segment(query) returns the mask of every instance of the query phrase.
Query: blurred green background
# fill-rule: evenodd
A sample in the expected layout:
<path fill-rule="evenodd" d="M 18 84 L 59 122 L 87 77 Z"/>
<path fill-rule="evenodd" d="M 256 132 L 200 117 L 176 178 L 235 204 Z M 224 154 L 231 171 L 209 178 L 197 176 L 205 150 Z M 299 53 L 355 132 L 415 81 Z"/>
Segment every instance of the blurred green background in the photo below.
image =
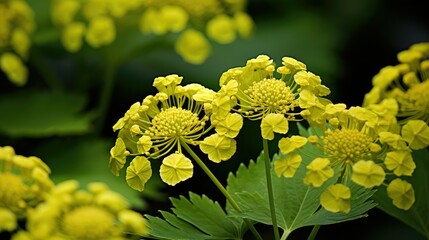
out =
<path fill-rule="evenodd" d="M 47 2 L 30 2 L 36 10 L 36 17 L 40 23 L 29 62 L 30 78 L 26 86 L 18 88 L 8 82 L 0 72 L 0 146 L 12 145 L 18 154 L 40 156 L 52 169 L 55 182 L 76 177 L 84 184 L 91 181 L 106 181 L 115 190 L 127 195 L 133 204 L 143 212 L 155 215 L 159 209 L 167 210 L 171 207 L 168 197 L 187 195 L 189 191 L 206 195 L 224 204 L 223 198 L 205 175 L 196 167 L 194 177 L 172 188 L 161 183 L 156 179 L 150 180 L 147 191 L 140 195 L 127 187 L 124 179 L 112 176 L 107 167 L 109 150 L 113 145 L 116 134 L 110 128 L 134 102 L 142 100 L 146 95 L 156 93 L 151 83 L 155 77 L 175 73 L 184 77 L 183 84 L 198 82 L 217 91 L 219 75 L 230 68 L 245 65 L 246 60 L 261 54 L 269 55 L 279 65 L 283 56 L 293 57 L 305 63 L 309 71 L 319 75 L 332 92 L 329 98 L 334 102 L 343 102 L 349 106 L 361 104 L 365 93 L 371 88 L 371 78 L 384 66 L 397 64 L 396 54 L 417 42 L 429 41 L 429 23 L 423 1 L 375 0 L 333 0 L 329 1 L 313 0 L 294 1 L 288 0 L 248 0 L 248 12 L 256 23 L 254 35 L 249 39 L 239 39 L 228 45 L 213 44 L 213 50 L 206 62 L 200 65 L 192 65 L 185 62 L 162 42 L 151 47 L 150 51 L 137 54 L 123 62 L 116 75 L 112 95 L 106 117 L 103 122 L 93 121 L 94 112 L 104 82 L 102 77 L 106 70 L 102 57 L 97 51 L 88 49 L 75 54 L 66 53 L 58 42 L 46 44 L 45 39 L 52 37 Z M 419 234 L 404 224 L 375 209 L 369 212 L 369 217 L 346 223 L 322 227 L 316 239 L 424 239 Z M 230 161 L 218 165 L 207 163 L 213 171 L 225 184 L 229 172 L 235 172 L 239 164 L 256 158 L 263 146 L 259 139 L 258 124 L 247 121 L 237 140 L 238 144 L 237 154 Z M 302 229 L 293 234 L 291 239 L 305 239 L 310 229 Z M 64 86 L 58 88 L 48 82 L 42 76 L 58 79 Z M 118 54 L 128 46 L 117 45 L 113 54 Z M 275 141 L 270 147 L 273 152 L 277 151 Z M 38 127 L 42 127 L 44 131 L 38 131 Z"/>

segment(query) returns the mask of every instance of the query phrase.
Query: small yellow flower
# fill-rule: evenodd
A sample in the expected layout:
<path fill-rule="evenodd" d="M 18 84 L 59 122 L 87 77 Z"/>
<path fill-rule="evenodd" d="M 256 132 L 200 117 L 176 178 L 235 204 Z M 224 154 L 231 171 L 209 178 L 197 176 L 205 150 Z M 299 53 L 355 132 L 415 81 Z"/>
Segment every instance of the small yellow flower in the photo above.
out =
<path fill-rule="evenodd" d="M 83 23 L 79 22 L 73 22 L 71 23 L 67 24 L 62 33 L 61 39 L 62 43 L 66 49 L 68 51 L 73 53 L 79 51 L 81 48 L 83 43 L 83 39 L 85 31 L 85 26 Z"/>
<path fill-rule="evenodd" d="M 130 209 L 128 203 L 122 195 L 112 191 L 105 185 L 101 183 L 92 183 L 88 185 L 88 189 L 79 189 L 79 184 L 74 180 L 69 180 L 58 184 L 52 192 L 49 198 L 44 202 L 38 205 L 34 210 L 29 213 L 26 223 L 26 231 L 21 230 L 17 233 L 18 237 L 28 237 L 28 239 L 129 239 L 128 234 L 141 237 L 147 234 L 148 231 L 145 220 L 141 214 Z"/>
<path fill-rule="evenodd" d="M 26 84 L 28 76 L 28 71 L 27 69 L 19 57 L 12 53 L 5 53 L 1 55 L 0 56 L 0 69 L 4 72 L 5 72 L 9 80 L 13 83 L 18 86 L 22 86 Z"/>
<path fill-rule="evenodd" d="M 297 136 L 295 135 L 291 137 L 286 137 L 279 140 L 278 145 L 280 149 L 280 150 L 283 154 L 287 154 L 292 152 L 303 147 L 308 141 L 307 138 L 301 136 Z"/>
<path fill-rule="evenodd" d="M 14 231 L 18 226 L 18 222 L 23 220 L 27 217 L 29 210 L 44 201 L 48 196 L 54 184 L 49 177 L 50 171 L 49 167 L 39 158 L 33 156 L 27 157 L 15 154 L 14 150 L 11 146 L 0 147 L 0 232 L 5 231 Z"/>
<path fill-rule="evenodd" d="M 243 119 L 240 114 L 234 113 L 233 114 L 229 114 L 226 118 L 215 127 L 216 132 L 227 137 L 231 138 L 235 138 L 238 134 L 243 125 Z"/>
<path fill-rule="evenodd" d="M 186 180 L 192 177 L 193 173 L 193 165 L 190 159 L 186 158 L 183 154 L 179 153 L 174 154 L 170 155 L 163 160 L 160 169 L 160 176 L 163 181 L 169 185 L 174 186 L 178 183 Z"/>
<path fill-rule="evenodd" d="M 238 12 L 234 14 L 233 19 L 237 30 L 239 35 L 242 37 L 246 38 L 251 36 L 253 32 L 254 27 L 254 23 L 251 17 L 247 13 L 243 12 Z"/>
<path fill-rule="evenodd" d="M 117 176 L 119 175 L 120 168 L 121 169 L 122 169 L 126 161 L 126 157 L 130 154 L 129 153 L 126 149 L 125 143 L 124 142 L 121 138 L 117 138 L 115 144 L 115 146 L 111 148 L 110 153 L 109 167 L 113 174 Z"/>
<path fill-rule="evenodd" d="M 286 118 L 285 118 L 283 114 L 277 114 L 272 113 L 268 114 L 262 119 L 261 124 L 261 133 L 263 138 L 269 140 L 273 140 L 274 138 L 274 132 L 284 134 L 286 134 L 289 128 L 288 122 Z"/>
<path fill-rule="evenodd" d="M 330 163 L 329 159 L 325 158 L 315 158 L 311 163 L 306 166 L 307 170 L 306 175 L 304 178 L 304 183 L 311 186 L 315 187 L 319 187 L 328 179 L 333 176 L 334 172 L 332 168 L 330 167 Z"/>
<path fill-rule="evenodd" d="M 274 162 L 274 169 L 278 177 L 283 176 L 287 178 L 289 178 L 293 177 L 296 171 L 300 165 L 302 161 L 302 157 L 299 155 L 295 153 L 290 153 L 292 154 L 285 155 L 287 156 Z"/>
<path fill-rule="evenodd" d="M 352 180 L 356 183 L 367 188 L 372 188 L 370 187 L 378 186 L 382 184 L 385 178 L 385 173 L 382 167 L 377 165 L 372 161 L 364 161 L 362 160 L 357 162 L 353 165 Z"/>
<path fill-rule="evenodd" d="M 365 95 L 363 106 L 367 107 L 374 104 L 379 104 L 382 100 L 390 98 L 395 100 L 398 106 L 398 110 L 396 116 L 401 124 L 405 124 L 408 120 L 417 119 L 422 120 L 429 124 L 429 70 L 428 66 L 429 62 L 427 59 L 429 55 L 429 42 L 424 42 L 411 45 L 409 49 L 399 52 L 397 56 L 399 64 L 382 68 L 373 78 L 373 88 L 369 93 Z"/>
<path fill-rule="evenodd" d="M 214 134 L 208 137 L 207 137 L 200 143 L 200 147 L 201 151 L 208 155 L 208 158 L 212 161 L 218 163 L 222 161 L 226 160 L 232 157 L 236 150 L 236 142 L 234 139 L 224 136 L 222 136 L 218 134 Z"/>
<path fill-rule="evenodd" d="M 104 16 L 100 16 L 92 19 L 89 23 L 86 33 L 85 37 L 88 44 L 95 48 L 111 44 L 115 40 L 116 36 L 116 28 L 114 22 L 110 17 Z"/>
<path fill-rule="evenodd" d="M 175 50 L 184 60 L 193 64 L 199 64 L 203 63 L 211 52 L 211 47 L 208 41 L 201 32 L 193 29 L 189 29 L 184 31 L 176 41 L 175 44 Z"/>
<path fill-rule="evenodd" d="M 233 20 L 232 18 L 224 14 L 221 14 L 208 21 L 206 28 L 207 34 L 210 38 L 217 42 L 222 44 L 226 44 L 230 43 L 234 41 L 236 37 L 236 32 Z"/>
<path fill-rule="evenodd" d="M 385 164 L 387 169 L 392 171 L 393 169 L 393 173 L 397 176 L 401 176 L 403 175 L 407 176 L 411 176 L 416 166 L 413 160 L 411 153 L 408 151 L 395 151 L 391 152 L 387 152 L 385 160 L 384 162 Z"/>
<path fill-rule="evenodd" d="M 144 190 L 144 184 L 148 181 L 152 174 L 152 171 L 149 160 L 145 157 L 141 156 L 137 156 L 132 160 L 130 164 L 127 168 L 126 179 L 128 185 L 132 188 L 141 192 L 142 191 Z"/>
<path fill-rule="evenodd" d="M 323 207 L 327 210 L 334 213 L 338 212 L 347 213 L 350 211 L 350 203 L 351 193 L 350 189 L 346 186 L 342 184 L 335 184 L 330 186 L 321 194 L 320 198 L 320 202 Z"/>
<path fill-rule="evenodd" d="M 391 181 L 387 188 L 387 193 L 389 197 L 393 200 L 393 204 L 397 207 L 404 210 L 407 210 L 411 208 L 415 201 L 415 195 L 414 190 L 411 184 L 410 184 L 404 180 L 398 179 L 393 179 L 395 180 Z"/>
<path fill-rule="evenodd" d="M 421 149 L 427 147 L 429 144 L 429 127 L 424 121 L 420 120 L 410 120 L 402 127 L 401 132 L 401 134 L 405 141 L 409 144 L 410 148 L 415 149 Z"/>

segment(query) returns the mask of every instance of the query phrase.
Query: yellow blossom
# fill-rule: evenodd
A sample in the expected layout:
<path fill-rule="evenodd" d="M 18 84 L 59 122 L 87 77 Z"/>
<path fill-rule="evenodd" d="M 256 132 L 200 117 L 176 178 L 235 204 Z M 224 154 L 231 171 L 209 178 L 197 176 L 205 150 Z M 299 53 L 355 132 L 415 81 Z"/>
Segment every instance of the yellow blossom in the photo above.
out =
<path fill-rule="evenodd" d="M 246 38 L 251 36 L 253 32 L 254 24 L 254 23 L 251 17 L 247 13 L 243 12 L 238 12 L 234 14 L 233 18 L 235 25 L 236 29 L 240 36 Z"/>
<path fill-rule="evenodd" d="M 315 158 L 311 163 L 307 165 L 307 171 L 304 179 L 304 183 L 311 186 L 315 187 L 319 187 L 328 179 L 333 176 L 334 172 L 332 168 L 330 167 L 330 163 L 329 159 L 325 158 Z"/>
<path fill-rule="evenodd" d="M 389 197 L 393 200 L 393 204 L 397 207 L 404 210 L 407 210 L 411 208 L 415 201 L 415 194 L 412 185 L 404 180 L 398 179 L 393 179 L 395 180 L 391 181 L 387 188 L 387 193 Z"/>
<path fill-rule="evenodd" d="M 296 153 L 292 153 L 287 155 L 283 158 L 275 161 L 274 164 L 274 169 L 278 177 L 283 176 L 287 178 L 289 178 L 293 177 L 296 171 L 300 165 L 302 161 L 302 157 Z"/>
<path fill-rule="evenodd" d="M 208 158 L 212 161 L 218 163 L 222 161 L 226 160 L 232 157 L 236 150 L 236 142 L 234 139 L 224 136 L 222 136 L 218 134 L 214 134 L 208 137 L 207 137 L 200 143 L 200 147 L 201 151 L 208 155 Z"/>
<path fill-rule="evenodd" d="M 280 150 L 283 154 L 287 154 L 303 147 L 307 142 L 308 141 L 307 138 L 300 136 L 299 136 L 293 135 L 295 136 L 283 138 L 279 140 L 278 145 L 280 149 Z"/>
<path fill-rule="evenodd" d="M 160 176 L 163 181 L 169 185 L 174 186 L 178 183 L 186 180 L 192 177 L 193 173 L 193 166 L 191 160 L 187 158 L 181 153 L 177 153 L 170 155 L 163 160 L 160 169 Z"/>
<path fill-rule="evenodd" d="M 66 49 L 67 50 L 73 53 L 79 51 L 82 46 L 83 42 L 83 38 L 85 31 L 85 26 L 83 23 L 79 22 L 73 22 L 71 23 L 67 24 L 62 33 L 61 39 L 62 43 Z"/>
<path fill-rule="evenodd" d="M 264 139 L 273 140 L 274 138 L 274 132 L 284 134 L 286 134 L 289 128 L 287 119 L 281 114 L 277 114 L 271 113 L 266 116 L 266 117 L 262 119 L 261 124 L 261 132 L 262 136 Z"/>
<path fill-rule="evenodd" d="M 372 161 L 366 161 L 360 160 L 353 165 L 352 179 L 354 182 L 367 188 L 370 188 L 374 186 L 378 186 L 382 184 L 385 178 L 385 173 L 382 167 L 377 165 Z"/>
<path fill-rule="evenodd" d="M 335 184 L 330 186 L 321 194 L 320 198 L 320 202 L 323 207 L 327 210 L 334 213 L 338 212 L 347 213 L 350 211 L 350 203 L 351 193 L 350 189 L 346 186 L 342 184 Z"/>
<path fill-rule="evenodd" d="M 33 156 L 27 157 L 15 154 L 14 150 L 11 146 L 0 147 L 0 232 L 5 231 L 14 231 L 18 226 L 18 221 L 22 221 L 27 217 L 29 210 L 44 201 L 48 196 L 52 188 L 53 183 L 49 177 L 50 171 L 49 167 L 39 158 Z"/>
<path fill-rule="evenodd" d="M 203 63 L 211 52 L 211 47 L 209 43 L 202 33 L 196 30 L 192 29 L 188 29 L 182 33 L 175 43 L 175 51 L 186 61 L 195 64 L 199 64 Z"/>
<path fill-rule="evenodd" d="M 369 93 L 365 95 L 364 104 L 365 107 L 374 104 L 378 104 L 383 100 L 389 98 L 393 99 L 397 102 L 398 108 L 396 116 L 401 124 L 405 124 L 408 120 L 417 119 L 422 120 L 429 124 L 429 82 L 427 65 L 429 53 L 429 42 L 422 42 L 411 45 L 409 48 L 398 53 L 397 57 L 399 64 L 382 68 L 373 78 L 373 88 Z"/>
<path fill-rule="evenodd" d="M 403 175 L 407 176 L 411 176 L 416 166 L 413 160 L 411 153 L 408 151 L 395 151 L 391 152 L 387 152 L 385 160 L 384 162 L 385 164 L 387 169 L 392 171 L 393 169 L 393 173 L 397 176 L 401 176 Z"/>
<path fill-rule="evenodd" d="M 105 185 L 95 191 L 91 191 L 84 189 L 79 189 L 78 183 L 72 179 L 58 184 L 53 191 L 49 198 L 44 202 L 38 205 L 34 210 L 29 213 L 26 223 L 26 231 L 22 230 L 18 232 L 18 237 L 27 237 L 30 239 L 129 239 L 127 234 L 136 235 L 141 237 L 147 234 L 147 227 L 144 219 L 142 215 L 130 209 L 128 204 L 124 197 L 111 190 Z M 116 204 L 123 206 L 118 208 Z"/>
<path fill-rule="evenodd" d="M 217 42 L 222 44 L 226 44 L 230 43 L 235 40 L 236 36 L 236 32 L 234 24 L 233 19 L 226 15 L 222 14 L 223 15 L 218 15 L 209 21 L 206 28 L 207 34 L 210 38 Z"/>
<path fill-rule="evenodd" d="M 127 156 L 135 156 L 127 169 L 127 182 L 129 186 L 137 190 L 142 191 L 152 172 L 150 160 L 155 159 L 163 159 L 160 169 L 161 179 L 166 183 L 173 186 L 193 176 L 192 162 L 182 153 L 184 145 L 198 145 L 203 152 L 208 155 L 209 160 L 216 162 L 224 161 L 230 159 L 236 150 L 236 143 L 233 138 L 237 136 L 243 124 L 242 116 L 236 113 L 226 113 L 222 118 L 218 115 L 214 118 L 213 109 L 215 96 L 222 93 L 217 93 L 196 83 L 181 85 L 182 77 L 175 74 L 165 76 L 154 78 L 153 86 L 158 90 L 158 94 L 146 96 L 143 101 L 134 103 L 118 121 L 113 127 L 113 131 L 119 131 L 115 146 L 111 149 L 109 167 L 114 175 L 118 176 L 120 170 L 127 164 Z"/>
<path fill-rule="evenodd" d="M 132 160 L 130 164 L 127 168 L 126 179 L 128 185 L 132 188 L 139 191 L 143 191 L 144 189 L 144 184 L 148 181 L 152 174 L 152 171 L 149 160 L 145 157 L 141 156 L 137 156 Z"/>
<path fill-rule="evenodd" d="M 18 86 L 22 86 L 26 84 L 28 76 L 28 71 L 26 67 L 24 65 L 19 57 L 12 53 L 5 53 L 1 55 L 0 56 L 0 69 L 4 72 L 5 72 L 7 76 L 11 82 Z"/>
<path fill-rule="evenodd" d="M 116 36 L 116 28 L 114 22 L 110 17 L 104 16 L 100 16 L 92 19 L 89 23 L 87 31 L 85 36 L 86 40 L 92 47 L 97 48 L 102 46 L 111 44 L 115 40 Z"/>
<path fill-rule="evenodd" d="M 429 127 L 424 121 L 420 120 L 410 120 L 402 127 L 401 132 L 401 134 L 404 140 L 409 144 L 410 148 L 415 149 L 421 149 L 427 147 L 429 144 Z"/>

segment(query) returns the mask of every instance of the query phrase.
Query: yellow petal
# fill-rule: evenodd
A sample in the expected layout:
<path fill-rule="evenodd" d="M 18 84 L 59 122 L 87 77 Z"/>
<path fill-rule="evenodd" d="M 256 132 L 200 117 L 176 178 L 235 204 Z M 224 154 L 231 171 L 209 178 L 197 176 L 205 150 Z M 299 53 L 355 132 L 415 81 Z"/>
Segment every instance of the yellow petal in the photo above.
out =
<path fill-rule="evenodd" d="M 117 138 L 116 143 L 115 141 L 115 146 L 111 148 L 110 152 L 109 167 L 112 173 L 117 176 L 119 175 L 119 170 L 122 169 L 126 161 L 126 153 L 125 155 L 126 149 L 125 144 L 122 138 Z"/>
<path fill-rule="evenodd" d="M 326 158 L 315 158 L 311 163 L 306 166 L 307 170 L 306 175 L 304 178 L 304 183 L 311 186 L 316 187 L 320 187 L 326 180 L 334 175 L 334 171 L 333 170 L 330 166 L 330 160 Z"/>
<path fill-rule="evenodd" d="M 148 181 L 152 174 L 152 171 L 151 166 L 149 161 L 146 157 L 140 156 L 136 156 L 131 162 L 127 169 L 126 174 L 126 180 L 128 185 L 132 188 L 139 191 L 143 191 L 144 189 L 144 184 Z"/>
<path fill-rule="evenodd" d="M 387 193 L 389 197 L 393 200 L 393 204 L 397 207 L 404 210 L 407 210 L 411 208 L 415 201 L 415 195 L 414 190 L 411 184 L 403 180 L 399 179 L 395 179 L 388 185 L 387 189 Z"/>
<path fill-rule="evenodd" d="M 207 137 L 199 144 L 201 151 L 208 155 L 208 158 L 212 161 L 218 163 L 221 161 L 227 160 L 232 157 L 236 150 L 236 142 L 234 139 L 219 135 L 220 134 L 214 134 L 212 135 Z"/>
<path fill-rule="evenodd" d="M 382 167 L 378 165 L 377 165 L 372 161 L 366 161 L 360 160 L 353 165 L 352 178 L 352 180 L 358 184 L 363 186 L 367 188 L 370 188 L 374 186 L 378 186 L 383 183 L 383 182 L 385 178 L 385 173 Z"/>
<path fill-rule="evenodd" d="M 280 139 L 278 143 L 278 145 L 280 149 L 283 154 L 287 154 L 301 148 L 302 147 L 308 142 L 307 138 L 301 136 L 293 135 L 295 136 Z"/>
<path fill-rule="evenodd" d="M 285 118 L 283 114 L 278 114 L 273 113 L 266 115 L 262 120 L 260 125 L 261 129 L 261 134 L 263 138 L 269 140 L 273 140 L 274 138 L 274 132 L 284 134 L 286 134 L 289 128 L 287 119 Z"/>
<path fill-rule="evenodd" d="M 351 193 L 350 189 L 346 186 L 342 184 L 335 184 L 330 186 L 321 194 L 320 199 L 321 205 L 327 210 L 334 213 L 339 212 L 348 213 L 350 210 L 350 201 Z"/>
<path fill-rule="evenodd" d="M 410 148 L 415 149 L 422 149 L 428 146 L 429 144 L 429 127 L 424 121 L 420 120 L 409 120 L 403 127 L 401 133 L 401 134 L 405 141 L 409 144 Z"/>
<path fill-rule="evenodd" d="M 179 153 L 174 153 L 163 159 L 160 169 L 160 176 L 163 181 L 169 185 L 173 186 L 182 181 L 189 179 L 193 174 L 193 165 L 190 159 L 186 158 L 183 154 Z"/>
<path fill-rule="evenodd" d="M 278 177 L 283 176 L 287 178 L 289 178 L 293 177 L 296 171 L 300 165 L 302 161 L 302 157 L 297 154 L 293 153 L 288 155 L 285 158 L 277 160 L 274 163 L 274 169 Z"/>
<path fill-rule="evenodd" d="M 408 151 L 396 151 L 392 152 L 388 152 L 384 161 L 385 165 L 388 170 L 393 170 L 393 172 L 396 176 L 400 176 L 404 175 L 407 176 L 411 176 L 416 166 L 413 160 L 411 153 Z"/>
<path fill-rule="evenodd" d="M 241 115 L 237 113 L 232 113 L 234 114 L 228 114 L 228 116 L 216 126 L 216 132 L 221 135 L 224 135 L 230 138 L 235 138 L 238 134 L 243 125 L 243 119 Z"/>

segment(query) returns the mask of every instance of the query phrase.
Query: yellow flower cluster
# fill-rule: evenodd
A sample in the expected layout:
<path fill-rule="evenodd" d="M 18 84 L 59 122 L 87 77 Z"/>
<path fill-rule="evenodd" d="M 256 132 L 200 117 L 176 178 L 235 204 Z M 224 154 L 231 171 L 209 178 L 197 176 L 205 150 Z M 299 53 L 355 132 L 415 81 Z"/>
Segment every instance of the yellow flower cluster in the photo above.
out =
<path fill-rule="evenodd" d="M 116 22 L 123 17 L 129 12 L 137 9 L 140 5 L 140 1 L 136 0 L 131 1 L 111 0 L 52 0 L 52 4 L 51 15 L 53 23 L 61 28 L 61 41 L 65 48 L 70 52 L 76 52 L 80 50 L 83 44 L 83 39 L 92 47 L 97 48 L 111 44 L 115 40 L 117 33 L 117 29 Z"/>
<path fill-rule="evenodd" d="M 145 8 L 140 23 L 140 30 L 144 33 L 152 33 L 158 35 L 162 35 L 168 32 L 181 32 L 175 43 L 175 50 L 186 61 L 195 64 L 199 64 L 205 61 L 211 51 L 211 47 L 207 37 L 217 43 L 226 44 L 233 42 L 239 36 L 244 37 L 248 37 L 252 34 L 253 28 L 253 20 L 245 11 L 246 0 L 221 1 L 219 0 L 207 0 L 199 1 L 197 5 L 195 2 L 184 0 L 163 0 L 157 1 L 145 0 L 143 4 Z"/>
<path fill-rule="evenodd" d="M 398 107 L 396 115 L 402 124 L 410 119 L 419 119 L 429 123 L 429 42 L 415 43 L 407 49 L 398 53 L 397 57 L 399 64 L 392 66 L 387 66 L 381 69 L 372 79 L 373 88 L 365 96 L 363 106 L 367 107 L 376 105 L 387 99 L 392 99 L 397 102 Z"/>
<path fill-rule="evenodd" d="M 28 76 L 28 71 L 23 62 L 27 59 L 31 43 L 30 35 L 35 30 L 34 15 L 33 11 L 25 0 L 4 0 L 0 2 L 0 68 L 11 82 L 17 86 L 22 86 L 26 84 Z"/>
<path fill-rule="evenodd" d="M 199 1 L 197 5 L 193 1 L 180 0 L 182 1 L 163 0 L 159 1 L 141 0 L 52 0 L 52 18 L 54 23 L 62 28 L 62 43 L 68 51 L 75 52 L 81 49 L 84 37 L 89 45 L 95 48 L 111 44 L 115 40 L 120 23 L 122 28 L 131 26 L 135 23 L 143 34 L 164 35 L 168 33 L 178 34 L 175 44 L 175 50 L 185 61 L 195 64 L 199 64 L 205 61 L 211 51 L 210 43 L 206 36 L 215 42 L 222 44 L 232 43 L 238 36 L 247 37 L 251 35 L 253 27 L 253 22 L 251 18 L 245 11 L 245 0 L 229 1 L 209 0 Z M 139 19 L 137 24 L 136 19 Z"/>
<path fill-rule="evenodd" d="M 53 184 L 49 177 L 50 171 L 49 167 L 40 159 L 34 156 L 26 157 L 20 155 L 16 155 L 14 149 L 9 146 L 5 146 L 0 148 L 0 232 L 5 231 L 13 232 L 16 228 L 17 230 L 18 222 L 26 218 L 28 210 L 34 207 L 45 199 L 52 188 Z"/>
<path fill-rule="evenodd" d="M 111 155 L 109 166 L 113 174 L 118 176 L 120 171 L 125 165 L 127 156 L 134 157 L 127 168 L 126 173 L 126 180 L 129 186 L 140 191 L 144 191 L 144 185 L 152 175 L 152 169 L 149 159 L 158 159 L 163 158 L 160 173 L 161 179 L 166 183 L 173 186 L 193 176 L 193 163 L 182 152 L 182 146 L 198 145 L 203 152 L 207 154 L 209 159 L 217 163 L 228 159 L 235 153 L 236 147 L 235 138 L 242 126 L 243 120 L 239 114 L 227 113 L 221 116 L 215 113 L 213 100 L 227 91 L 224 87 L 217 93 L 199 84 L 180 85 L 183 78 L 175 74 L 155 78 L 153 85 L 158 90 L 158 94 L 146 96 L 143 101 L 134 103 L 125 114 L 113 127 L 114 131 L 119 131 L 115 146 L 110 150 Z"/>
<path fill-rule="evenodd" d="M 408 182 L 397 177 L 406 176 L 411 176 L 416 166 L 411 155 L 411 150 L 424 148 L 429 145 L 429 128 L 425 122 L 420 120 L 413 120 L 400 127 L 393 115 L 380 115 L 373 111 L 362 107 L 352 107 L 347 110 L 345 104 L 327 104 L 323 114 L 326 124 L 317 126 L 309 137 L 297 136 L 283 138 L 279 141 L 278 146 L 285 157 L 275 162 L 274 167 L 278 176 L 293 177 L 302 160 L 301 153 L 311 157 L 312 161 L 306 165 L 306 174 L 304 178 L 304 183 L 313 187 L 320 187 L 330 178 L 334 177 L 336 170 L 340 173 L 339 181 L 325 190 L 320 197 L 321 205 L 329 211 L 346 213 L 350 211 L 350 203 L 351 193 L 349 187 L 344 184 L 350 179 L 355 183 L 366 188 L 374 188 L 388 181 L 387 193 L 397 208 L 407 210 L 412 206 L 415 200 L 413 187 Z M 306 151 L 310 148 L 303 148 L 308 143 L 314 145 L 318 150 Z M 388 178 L 387 175 L 396 177 L 395 179 Z"/>
<path fill-rule="evenodd" d="M 331 92 L 326 86 L 322 85 L 320 77 L 308 71 L 305 64 L 293 58 L 287 57 L 282 57 L 282 66 L 275 68 L 275 64 L 269 56 L 264 55 L 260 55 L 255 58 L 248 60 L 246 66 L 233 68 L 223 73 L 220 79 L 220 86 L 230 89 L 225 96 L 220 95 L 215 99 L 214 103 L 217 108 L 212 111 L 221 115 L 226 113 L 232 110 L 237 112 L 243 116 L 252 120 L 261 120 L 261 133 L 263 138 L 270 140 L 274 139 L 274 133 L 286 134 L 289 128 L 288 121 L 300 120 L 305 117 L 308 121 L 314 122 L 320 118 L 326 104 L 330 103 L 329 99 L 322 98 Z M 274 76 L 274 71 L 281 75 L 278 78 Z"/>
<path fill-rule="evenodd" d="M 148 231 L 145 220 L 141 214 L 130 209 L 126 200 L 119 194 L 110 190 L 105 184 L 97 182 L 90 183 L 86 190 L 80 190 L 78 182 L 73 180 L 69 180 L 64 182 L 57 184 L 45 202 L 40 204 L 29 212 L 26 224 L 26 230 L 19 231 L 13 236 L 12 240 L 33 240 L 56 239 L 86 239 L 90 240 L 107 239 L 138 239 L 147 234 Z"/>

